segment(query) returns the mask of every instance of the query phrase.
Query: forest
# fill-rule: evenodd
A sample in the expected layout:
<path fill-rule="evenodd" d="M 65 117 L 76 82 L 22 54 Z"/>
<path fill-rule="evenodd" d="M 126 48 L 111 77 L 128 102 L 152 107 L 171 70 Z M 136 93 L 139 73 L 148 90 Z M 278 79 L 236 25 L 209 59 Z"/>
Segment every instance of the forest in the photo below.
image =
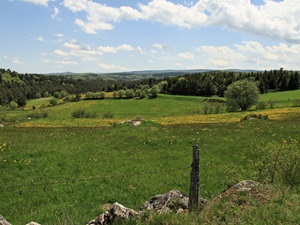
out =
<path fill-rule="evenodd" d="M 64 91 L 70 94 L 80 94 L 90 92 L 98 92 L 102 91 L 107 92 L 130 89 L 137 90 L 143 85 L 151 87 L 155 85 L 159 86 L 159 92 L 169 94 L 180 95 L 203 96 L 211 96 L 215 95 L 223 97 L 225 91 L 229 85 L 236 81 L 246 79 L 255 81 L 261 93 L 266 93 L 276 91 L 298 90 L 300 86 L 300 77 L 298 71 L 288 71 L 281 68 L 280 70 L 260 71 L 247 72 L 239 71 L 215 71 L 199 72 L 175 76 L 169 76 L 156 78 L 144 76 L 140 76 L 133 75 L 137 79 L 129 80 L 125 80 L 120 76 L 115 76 L 119 78 L 106 77 L 102 75 L 92 74 L 83 74 L 74 76 L 34 74 L 23 74 L 7 69 L 0 69 L 0 104 L 5 107 L 12 101 L 17 103 L 19 108 L 26 105 L 26 101 L 35 98 L 52 96 L 56 92 Z"/>

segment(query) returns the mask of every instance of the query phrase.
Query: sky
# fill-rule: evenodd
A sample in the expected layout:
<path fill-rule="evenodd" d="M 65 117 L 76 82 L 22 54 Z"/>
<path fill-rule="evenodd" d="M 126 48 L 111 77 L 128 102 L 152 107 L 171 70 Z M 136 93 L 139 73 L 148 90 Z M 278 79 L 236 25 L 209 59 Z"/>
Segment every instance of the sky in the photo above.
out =
<path fill-rule="evenodd" d="M 20 73 L 48 73 L 69 72 L 84 73 L 88 72 L 103 73 L 146 70 L 227 69 L 243 69 L 266 70 L 277 69 L 300 70 L 300 7 L 299 0 L 200 0 L 196 1 L 168 0 L 52 0 L 0 0 L 0 26 L 2 31 L 0 37 L 0 68 L 15 70 Z"/>

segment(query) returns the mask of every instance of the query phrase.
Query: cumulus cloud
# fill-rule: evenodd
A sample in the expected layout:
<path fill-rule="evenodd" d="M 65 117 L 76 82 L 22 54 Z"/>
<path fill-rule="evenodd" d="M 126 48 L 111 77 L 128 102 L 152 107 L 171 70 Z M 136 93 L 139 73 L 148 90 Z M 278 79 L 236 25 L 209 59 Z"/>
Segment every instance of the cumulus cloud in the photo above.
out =
<path fill-rule="evenodd" d="M 20 0 L 22 1 L 32 3 L 38 5 L 46 6 L 47 7 L 48 6 L 48 2 L 51 0 Z"/>
<path fill-rule="evenodd" d="M 43 37 L 41 36 L 38 37 L 34 39 L 34 40 L 38 41 L 43 42 L 45 41 Z"/>
<path fill-rule="evenodd" d="M 14 64 L 23 65 L 25 65 L 25 62 L 22 61 L 17 58 L 14 58 L 13 61 Z"/>
<path fill-rule="evenodd" d="M 116 46 L 101 46 L 93 47 L 89 45 L 77 43 L 77 41 L 76 40 L 72 40 L 68 42 L 64 42 L 62 46 L 64 50 L 57 49 L 53 51 L 53 53 L 59 56 L 75 56 L 79 57 L 85 61 L 92 61 L 94 60 L 93 56 L 98 56 L 102 55 L 106 53 L 110 53 L 115 54 L 121 51 L 133 51 L 134 49 L 131 45 L 125 44 L 120 45 L 115 47 Z"/>
<path fill-rule="evenodd" d="M 169 47 L 167 45 L 163 44 L 156 43 L 152 45 L 154 48 L 159 49 L 166 49 Z"/>
<path fill-rule="evenodd" d="M 62 66 L 76 66 L 79 64 L 75 61 L 69 61 L 63 60 L 61 61 L 55 60 L 41 59 L 41 62 L 45 63 L 49 63 Z"/>
<path fill-rule="evenodd" d="M 300 59 L 298 52 L 300 51 L 300 44 L 289 45 L 281 43 L 277 45 L 273 45 L 265 46 L 258 42 L 250 41 L 246 41 L 232 46 L 201 46 L 197 48 L 201 62 L 206 68 L 212 68 L 216 69 L 225 68 L 242 68 L 246 69 L 253 68 L 253 64 L 258 69 L 269 69 L 280 68 L 280 67 L 297 70 L 299 67 L 298 63 Z"/>
<path fill-rule="evenodd" d="M 52 19 L 55 19 L 59 13 L 59 9 L 56 7 L 55 7 L 52 15 L 51 16 Z"/>
<path fill-rule="evenodd" d="M 114 71 L 128 71 L 133 70 L 133 69 L 125 67 L 118 65 L 112 64 L 98 63 L 99 67 L 103 69 L 103 70 Z"/>
<path fill-rule="evenodd" d="M 299 15 L 300 7 L 298 0 L 284 0 L 279 2 L 271 1 L 265 1 L 264 5 L 257 6 L 253 5 L 250 0 L 242 0 L 238 1 L 234 0 L 204 0 L 206 9 L 210 12 L 208 25 L 215 25 L 227 27 L 231 29 L 235 29 L 258 35 L 279 39 L 282 39 L 291 42 L 300 42 L 300 13 Z"/>
<path fill-rule="evenodd" d="M 80 0 L 76 1 L 70 0 L 64 0 L 63 5 L 74 12 L 82 11 L 86 13 L 86 17 L 85 21 L 76 19 L 75 22 L 85 33 L 94 34 L 101 30 L 110 30 L 114 29 L 114 24 L 126 20 L 139 20 L 150 21 L 168 25 L 192 29 L 197 29 L 206 26 L 220 26 L 241 31 L 271 38 L 284 40 L 290 42 L 296 42 L 300 43 L 300 5 L 298 0 L 283 0 L 278 2 L 269 0 L 265 1 L 259 6 L 252 4 L 251 0 L 200 0 L 195 4 L 176 4 L 171 1 L 165 0 L 153 0 L 145 4 L 140 3 L 136 8 L 126 6 L 118 7 L 112 7 L 88 0 Z M 29 0 L 34 1 L 42 2 L 42 0 Z"/>
<path fill-rule="evenodd" d="M 184 53 L 180 53 L 179 52 L 178 57 L 181 58 L 189 60 L 193 60 L 194 58 L 194 54 L 190 52 L 182 52 Z"/>

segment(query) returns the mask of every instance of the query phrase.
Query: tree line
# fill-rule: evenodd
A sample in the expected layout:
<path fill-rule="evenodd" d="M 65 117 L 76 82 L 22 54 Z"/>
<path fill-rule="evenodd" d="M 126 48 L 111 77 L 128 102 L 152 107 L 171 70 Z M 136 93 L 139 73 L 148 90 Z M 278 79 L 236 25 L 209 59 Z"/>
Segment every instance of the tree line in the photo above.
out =
<path fill-rule="evenodd" d="M 120 90 L 140 91 L 141 96 L 144 96 L 143 87 L 152 88 L 155 84 L 155 92 L 170 94 L 204 96 L 211 96 L 216 95 L 222 97 L 227 89 L 228 86 L 236 81 L 246 79 L 255 82 L 259 89 L 260 93 L 266 93 L 272 91 L 282 91 L 299 89 L 300 85 L 299 71 L 287 71 L 282 69 L 278 70 L 262 71 L 249 72 L 229 71 L 217 71 L 201 72 L 176 76 L 170 76 L 162 78 L 153 78 L 153 77 L 127 81 L 120 79 L 105 79 L 102 74 L 91 80 L 84 76 L 73 78 L 69 76 L 59 75 L 25 74 L 18 73 L 9 69 L 0 69 L 0 104 L 4 106 L 13 101 L 17 103 L 19 108 L 25 106 L 27 100 L 43 97 L 53 96 L 55 93 L 64 91 L 70 94 L 79 94 L 91 92 L 113 92 L 122 95 Z"/>

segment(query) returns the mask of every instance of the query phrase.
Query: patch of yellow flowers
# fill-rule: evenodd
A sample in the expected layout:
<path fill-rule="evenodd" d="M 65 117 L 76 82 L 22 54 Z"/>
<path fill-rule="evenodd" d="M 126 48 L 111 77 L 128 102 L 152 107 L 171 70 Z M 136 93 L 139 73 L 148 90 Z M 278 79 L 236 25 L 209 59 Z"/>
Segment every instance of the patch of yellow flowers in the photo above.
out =
<path fill-rule="evenodd" d="M 300 113 L 300 107 L 295 107 L 293 108 L 276 108 L 272 109 L 262 110 L 258 112 L 240 112 L 234 113 L 212 114 L 204 115 L 200 114 L 196 115 L 190 115 L 174 116 L 164 117 L 148 118 L 152 121 L 161 125 L 168 125 L 191 124 L 205 124 L 228 123 L 232 123 L 239 122 L 241 118 L 245 116 L 250 113 L 256 113 L 264 115 L 268 115 L 270 120 L 281 120 L 287 117 L 292 114 L 296 114 Z M 101 119 L 97 118 L 93 119 L 81 119 L 65 120 L 47 121 L 39 120 L 23 122 L 14 126 L 21 127 L 106 127 L 111 126 L 119 122 L 125 120 L 115 119 Z"/>

